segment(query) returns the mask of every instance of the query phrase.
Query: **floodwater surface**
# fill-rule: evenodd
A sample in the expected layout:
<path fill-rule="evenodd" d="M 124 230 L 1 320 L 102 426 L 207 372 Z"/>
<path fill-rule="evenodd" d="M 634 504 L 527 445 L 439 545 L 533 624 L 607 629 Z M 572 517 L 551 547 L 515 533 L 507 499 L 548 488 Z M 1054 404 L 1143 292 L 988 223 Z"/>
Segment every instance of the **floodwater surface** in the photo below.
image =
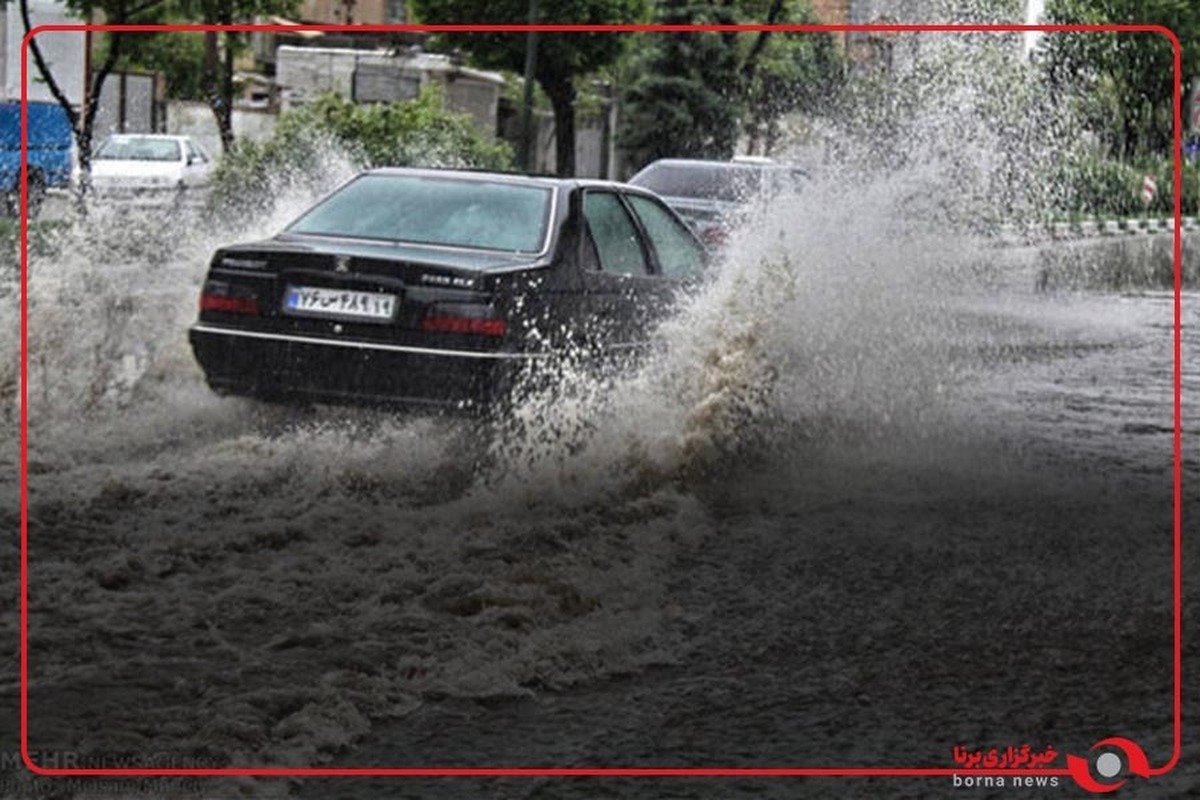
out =
<path fill-rule="evenodd" d="M 854 242 L 827 236 L 872 216 L 870 193 L 849 205 L 801 200 L 776 214 L 792 223 L 746 231 L 714 275 L 662 328 L 648 361 L 609 381 L 564 372 L 556 388 L 513 409 L 511 425 L 327 407 L 295 411 L 212 395 L 191 359 L 185 337 L 212 240 L 143 241 L 138 252 L 94 229 L 86 249 L 31 264 L 29 374 L 29 736 L 32 750 L 69 766 L 212 767 L 955 767 L 954 749 L 1054 748 L 1058 767 L 1109 735 L 1131 738 L 1159 765 L 1173 749 L 1173 295 L 1036 291 L 1037 250 L 908 226 L 877 225 Z M 952 781 L 833 779 L 418 779 L 194 782 L 154 789 L 160 796 L 459 797 L 948 797 Z M 1186 357 L 1198 342 L 1194 295 L 1183 297 L 1184 501 L 1195 486 L 1196 374 Z M 17 529 L 16 380 L 5 377 L 4 518 Z M 1200 785 L 1195 768 L 1131 787 L 1129 796 L 1182 797 Z M 7 741 L 15 742 L 19 676 L 14 661 L 0 673 Z M 5 593 L 0 633 L 17 648 L 16 587 Z M 0 552 L 10 575 L 19 561 L 15 535 Z M 104 784 L 67 787 L 84 798 Z"/>

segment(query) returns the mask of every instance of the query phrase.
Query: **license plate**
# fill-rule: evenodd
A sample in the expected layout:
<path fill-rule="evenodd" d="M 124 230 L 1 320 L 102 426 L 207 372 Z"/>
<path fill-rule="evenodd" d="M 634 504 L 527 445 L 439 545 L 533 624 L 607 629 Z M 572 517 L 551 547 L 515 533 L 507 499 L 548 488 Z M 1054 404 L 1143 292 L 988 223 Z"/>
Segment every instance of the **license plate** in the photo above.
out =
<path fill-rule="evenodd" d="M 397 304 L 397 296 L 392 294 L 317 287 L 287 286 L 283 309 L 288 313 L 300 315 L 371 321 L 389 321 L 394 318 Z"/>

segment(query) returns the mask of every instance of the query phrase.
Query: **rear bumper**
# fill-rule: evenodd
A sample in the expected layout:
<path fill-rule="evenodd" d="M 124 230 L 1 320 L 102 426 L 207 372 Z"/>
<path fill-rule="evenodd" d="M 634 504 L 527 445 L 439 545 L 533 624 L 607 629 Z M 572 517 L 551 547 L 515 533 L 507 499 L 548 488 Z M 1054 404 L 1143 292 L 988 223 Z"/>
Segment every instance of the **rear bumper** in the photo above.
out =
<path fill-rule="evenodd" d="M 338 402 L 429 405 L 466 408 L 484 407 L 506 399 L 516 376 L 533 355 L 436 349 L 241 330 L 200 323 L 188 330 L 192 349 L 212 389 L 233 394 L 287 399 L 292 398 Z"/>
<path fill-rule="evenodd" d="M 87 196 L 94 202 L 106 205 L 126 207 L 171 208 L 180 206 L 199 207 L 205 201 L 205 192 L 201 188 L 195 187 L 161 186 L 145 187 L 131 187 L 118 185 L 98 186 L 93 184 Z"/>

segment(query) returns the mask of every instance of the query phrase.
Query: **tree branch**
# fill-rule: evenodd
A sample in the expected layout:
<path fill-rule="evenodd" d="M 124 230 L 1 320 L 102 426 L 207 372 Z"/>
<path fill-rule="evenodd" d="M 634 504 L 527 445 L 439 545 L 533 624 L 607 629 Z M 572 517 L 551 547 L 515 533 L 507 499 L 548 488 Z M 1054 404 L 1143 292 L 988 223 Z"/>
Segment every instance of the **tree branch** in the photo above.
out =
<path fill-rule="evenodd" d="M 126 11 L 124 18 L 126 22 L 132 21 L 134 17 L 162 4 L 163 0 L 144 0 L 146 1 Z"/>
<path fill-rule="evenodd" d="M 743 78 L 747 85 L 751 84 L 756 76 L 759 60 L 771 36 L 771 30 L 765 30 L 760 32 L 743 64 Z M 769 26 L 778 22 L 787 0 L 773 0 L 765 21 Z"/>
<path fill-rule="evenodd" d="M 99 108 L 99 103 L 103 86 L 109 74 L 113 71 L 119 58 L 122 35 L 114 32 L 110 32 L 108 52 L 102 65 L 95 75 L 87 106 L 87 111 L 84 126 L 90 140 L 96 114 Z M 86 143 L 89 147 L 91 142 Z"/>

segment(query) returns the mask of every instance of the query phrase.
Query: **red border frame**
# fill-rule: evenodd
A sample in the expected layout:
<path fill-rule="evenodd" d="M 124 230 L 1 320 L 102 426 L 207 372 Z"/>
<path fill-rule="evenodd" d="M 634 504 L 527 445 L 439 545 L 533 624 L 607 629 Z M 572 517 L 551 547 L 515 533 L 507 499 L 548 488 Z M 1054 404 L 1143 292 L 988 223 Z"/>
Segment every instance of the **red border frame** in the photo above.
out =
<path fill-rule="evenodd" d="M 1178 766 L 1182 748 L 1182 471 L 1181 354 L 1182 156 L 1181 44 L 1172 29 L 1156 25 L 1026 25 L 1004 24 L 769 25 L 761 24 L 695 25 L 581 25 L 571 24 L 419 25 L 62 25 L 39 25 L 22 40 L 22 143 L 20 244 L 21 252 L 20 305 L 20 531 L 21 542 L 20 655 L 20 752 L 26 768 L 37 775 L 51 777 L 345 777 L 454 776 L 499 777 L 530 776 L 569 777 L 947 777 L 957 774 L 975 776 L 1071 776 L 1068 769 L 1014 770 L 969 770 L 946 768 L 556 768 L 194 768 L 44 768 L 33 762 L 28 743 L 28 356 L 28 96 L 28 48 L 30 40 L 41 33 L 110 31 L 121 32 L 199 32 L 216 31 L 294 33 L 301 31 L 334 32 L 478 32 L 613 33 L 702 31 L 706 32 L 867 33 L 943 32 L 948 33 L 1156 33 L 1167 37 L 1173 46 L 1175 95 L 1173 103 L 1174 203 L 1174 376 L 1174 495 L 1174 565 L 1173 588 L 1174 636 L 1174 736 L 1172 754 L 1164 765 L 1150 769 L 1149 776 L 1163 775 Z"/>

